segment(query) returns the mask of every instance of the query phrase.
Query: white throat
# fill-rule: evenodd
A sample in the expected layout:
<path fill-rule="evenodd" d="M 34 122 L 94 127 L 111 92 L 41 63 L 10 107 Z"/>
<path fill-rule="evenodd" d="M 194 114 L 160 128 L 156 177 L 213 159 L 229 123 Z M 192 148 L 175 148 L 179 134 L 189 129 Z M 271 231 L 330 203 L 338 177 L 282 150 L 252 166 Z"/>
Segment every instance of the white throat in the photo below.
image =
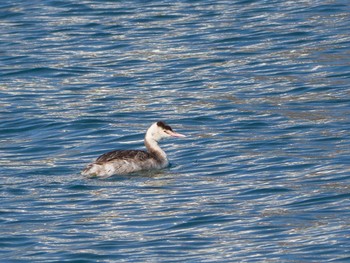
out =
<path fill-rule="evenodd" d="M 166 153 L 162 150 L 158 144 L 158 141 L 156 141 L 152 133 L 152 131 L 147 131 L 144 141 L 146 147 L 149 152 L 156 157 L 158 161 L 160 161 L 163 163 L 167 163 L 168 161 Z"/>

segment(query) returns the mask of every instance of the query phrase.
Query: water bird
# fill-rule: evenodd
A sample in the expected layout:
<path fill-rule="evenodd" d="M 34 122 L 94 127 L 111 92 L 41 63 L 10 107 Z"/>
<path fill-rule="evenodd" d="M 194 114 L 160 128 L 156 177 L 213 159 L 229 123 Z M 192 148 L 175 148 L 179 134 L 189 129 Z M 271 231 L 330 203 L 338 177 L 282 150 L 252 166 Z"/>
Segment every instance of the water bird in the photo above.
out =
<path fill-rule="evenodd" d="M 173 131 L 171 127 L 164 122 L 159 121 L 152 124 L 148 129 L 145 136 L 144 141 L 147 151 L 139 150 L 115 150 L 104 154 L 98 157 L 95 161 L 88 165 L 82 172 L 83 175 L 90 176 L 108 177 L 117 174 L 122 175 L 145 170 L 160 169 L 167 167 L 169 163 L 166 153 L 162 150 L 158 144 L 158 142 L 165 138 L 174 137 L 187 137 L 184 135 Z"/>

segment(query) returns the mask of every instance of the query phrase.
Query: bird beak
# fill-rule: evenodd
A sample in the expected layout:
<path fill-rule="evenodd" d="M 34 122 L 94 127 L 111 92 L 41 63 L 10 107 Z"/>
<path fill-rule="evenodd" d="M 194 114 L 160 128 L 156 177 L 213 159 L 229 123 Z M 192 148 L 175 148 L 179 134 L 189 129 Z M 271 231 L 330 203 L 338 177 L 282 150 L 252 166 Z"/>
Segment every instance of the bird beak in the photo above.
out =
<path fill-rule="evenodd" d="M 168 134 L 173 137 L 180 137 L 178 138 L 183 137 L 187 137 L 185 135 L 171 131 L 167 131 Z"/>

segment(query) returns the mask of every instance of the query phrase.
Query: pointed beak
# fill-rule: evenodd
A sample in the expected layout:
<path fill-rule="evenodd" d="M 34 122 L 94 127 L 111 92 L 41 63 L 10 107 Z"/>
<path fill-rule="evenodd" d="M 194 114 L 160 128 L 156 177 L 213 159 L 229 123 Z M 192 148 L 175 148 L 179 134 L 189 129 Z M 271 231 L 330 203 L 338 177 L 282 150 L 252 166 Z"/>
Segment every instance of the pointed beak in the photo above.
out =
<path fill-rule="evenodd" d="M 183 137 L 187 137 L 185 135 L 171 131 L 167 131 L 168 134 L 173 137 L 179 137 L 177 138 Z"/>

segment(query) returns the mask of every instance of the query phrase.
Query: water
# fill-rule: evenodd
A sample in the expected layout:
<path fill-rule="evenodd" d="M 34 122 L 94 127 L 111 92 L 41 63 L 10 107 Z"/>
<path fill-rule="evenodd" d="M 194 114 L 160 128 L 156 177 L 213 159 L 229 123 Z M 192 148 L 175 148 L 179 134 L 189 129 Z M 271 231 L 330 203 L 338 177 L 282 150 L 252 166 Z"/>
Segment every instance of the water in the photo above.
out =
<path fill-rule="evenodd" d="M 350 139 L 350 95 L 349 91 L 350 63 L 350 8 L 347 0 L 273 1 L 86 1 L 58 0 L 40 1 L 2 0 L 0 6 L 0 138 L 1 192 L 0 220 L 1 224 L 0 262 L 348 262 L 350 258 Z M 169 140 L 162 143 L 172 164 L 167 170 L 103 179 L 87 179 L 80 175 L 80 170 L 98 155 L 110 150 L 142 148 L 144 132 L 153 121 L 166 120 L 176 131 L 186 134 L 189 138 Z"/>

